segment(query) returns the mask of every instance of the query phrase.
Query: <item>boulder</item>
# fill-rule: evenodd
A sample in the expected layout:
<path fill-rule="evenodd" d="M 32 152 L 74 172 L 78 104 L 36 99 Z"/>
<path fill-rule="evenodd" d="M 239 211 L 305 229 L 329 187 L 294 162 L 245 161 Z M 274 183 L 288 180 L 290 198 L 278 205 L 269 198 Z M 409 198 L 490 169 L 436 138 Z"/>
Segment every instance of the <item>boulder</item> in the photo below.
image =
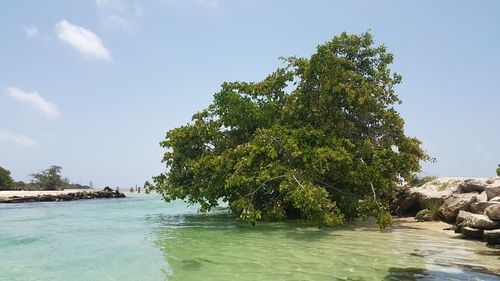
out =
<path fill-rule="evenodd" d="M 462 193 L 477 192 L 481 193 L 482 192 L 485 190 L 486 186 L 485 184 L 476 179 L 467 179 L 459 185 L 458 188 L 461 194 Z"/>
<path fill-rule="evenodd" d="M 126 197 L 124 193 L 119 193 L 114 196 L 117 198 L 125 198 Z"/>
<path fill-rule="evenodd" d="M 490 219 L 494 221 L 500 221 L 500 203 L 496 203 L 496 204 L 489 206 L 486 209 L 485 207 L 484 214 Z"/>
<path fill-rule="evenodd" d="M 456 225 L 458 225 L 466 219 L 472 218 L 475 215 L 472 213 L 467 211 L 461 210 L 460 210 L 457 216 L 456 221 Z"/>
<path fill-rule="evenodd" d="M 443 205 L 439 209 L 439 214 L 444 220 L 449 221 L 455 221 L 456 218 L 460 210 L 469 211 L 472 203 L 477 202 L 478 193 L 464 193 L 460 194 L 455 194 L 450 197 L 444 201 Z"/>
<path fill-rule="evenodd" d="M 468 227 L 463 227 L 461 230 L 461 237 L 465 239 L 482 239 L 484 234 L 484 230 L 480 229 L 476 229 Z"/>
<path fill-rule="evenodd" d="M 500 176 L 493 176 L 495 177 L 491 177 L 486 180 L 486 183 L 489 184 L 496 184 L 497 181 L 500 185 Z"/>
<path fill-rule="evenodd" d="M 410 210 L 415 208 L 418 203 L 417 203 L 416 199 L 415 194 L 411 192 L 410 188 L 406 186 L 402 186 L 397 189 L 395 199 L 392 203 L 391 201 L 391 205 L 390 207 L 393 212 L 398 215 L 402 215 L 406 213 L 411 213 L 415 214 Z"/>
<path fill-rule="evenodd" d="M 500 205 L 500 200 L 499 202 L 491 201 L 483 201 L 481 202 L 476 202 L 471 204 L 471 206 L 470 210 L 472 213 L 479 214 L 484 214 L 484 210 L 488 207 L 494 205 Z"/>
<path fill-rule="evenodd" d="M 484 231 L 483 237 L 485 241 L 486 241 L 488 245 L 500 245 L 500 229 L 496 229 L 498 230 L 488 230 Z"/>
<path fill-rule="evenodd" d="M 423 209 L 416 214 L 415 219 L 420 222 L 431 221 L 435 220 L 434 219 L 434 216 L 432 212 L 428 209 Z"/>
<path fill-rule="evenodd" d="M 487 179 L 486 183 L 489 184 L 490 184 L 494 183 L 495 179 L 495 177 L 491 177 Z"/>
<path fill-rule="evenodd" d="M 487 195 L 485 191 L 482 192 L 476 197 L 478 202 L 484 202 L 488 201 Z"/>
<path fill-rule="evenodd" d="M 481 229 L 495 229 L 500 227 L 500 222 L 493 221 L 488 217 L 484 215 L 475 214 L 465 211 L 461 210 L 458 215 L 457 218 L 457 228 L 472 227 L 470 228 Z"/>
<path fill-rule="evenodd" d="M 500 196 L 496 196 L 498 197 L 495 197 L 489 200 L 489 202 L 500 202 Z"/>
<path fill-rule="evenodd" d="M 420 209 L 428 208 L 432 204 L 436 204 L 440 205 L 448 198 L 459 191 L 458 186 L 462 181 L 455 178 L 440 178 L 435 180 L 431 181 L 420 186 L 410 188 L 409 192 L 411 198 L 414 198 Z"/>
<path fill-rule="evenodd" d="M 486 193 L 487 195 L 487 199 L 489 200 L 495 197 L 500 196 L 500 185 L 493 185 L 485 188 Z"/>

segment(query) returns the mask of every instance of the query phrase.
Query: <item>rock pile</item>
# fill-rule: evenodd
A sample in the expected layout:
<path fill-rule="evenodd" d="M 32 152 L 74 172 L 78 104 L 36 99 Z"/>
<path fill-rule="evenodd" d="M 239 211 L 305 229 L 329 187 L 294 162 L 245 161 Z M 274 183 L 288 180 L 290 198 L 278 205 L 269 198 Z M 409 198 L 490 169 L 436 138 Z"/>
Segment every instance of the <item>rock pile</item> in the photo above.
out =
<path fill-rule="evenodd" d="M 106 189 L 101 191 L 80 191 L 71 193 L 63 194 L 44 194 L 36 196 L 25 196 L 23 197 L 17 196 L 6 198 L 0 198 L 0 203 L 14 203 L 37 202 L 65 201 L 69 201 L 85 199 L 106 198 L 123 198 L 126 196 L 122 193 L 110 189 Z"/>
<path fill-rule="evenodd" d="M 500 245 L 500 177 L 493 177 L 486 179 L 473 179 L 445 178 L 433 179 L 419 186 L 407 187 L 402 189 L 399 193 L 397 200 L 395 212 L 400 215 L 412 215 L 419 211 L 417 218 L 420 221 L 428 220 L 428 217 L 433 216 L 438 219 L 455 224 L 455 232 L 460 233 L 463 238 L 484 240 L 491 245 Z"/>

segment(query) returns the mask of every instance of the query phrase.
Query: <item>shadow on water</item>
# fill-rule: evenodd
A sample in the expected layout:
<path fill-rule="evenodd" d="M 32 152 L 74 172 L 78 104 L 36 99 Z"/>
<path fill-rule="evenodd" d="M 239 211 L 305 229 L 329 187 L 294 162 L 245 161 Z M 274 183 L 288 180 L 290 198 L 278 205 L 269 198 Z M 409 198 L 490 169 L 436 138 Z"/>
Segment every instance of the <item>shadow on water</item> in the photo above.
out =
<path fill-rule="evenodd" d="M 382 280 L 389 281 L 416 281 L 439 280 L 455 280 L 459 281 L 464 280 L 474 280 L 489 281 L 500 280 L 500 276 L 482 267 L 463 265 L 457 265 L 461 272 L 450 272 L 435 270 L 430 270 L 422 268 L 415 268 L 411 267 L 407 268 L 389 268 L 387 276 Z"/>
<path fill-rule="evenodd" d="M 166 215 L 160 215 L 148 217 L 148 221 L 156 225 L 157 230 L 155 234 L 159 242 L 160 241 L 171 238 L 172 235 L 179 237 L 182 231 L 202 231 L 206 233 L 213 232 L 221 232 L 228 233 L 233 237 L 239 237 L 251 235 L 259 236 L 262 235 L 278 235 L 283 238 L 304 242 L 323 239 L 326 237 L 336 238 L 335 230 L 329 229 L 321 229 L 304 225 L 293 221 L 283 222 L 261 222 L 254 226 L 247 223 L 236 221 L 233 215 L 225 213 L 219 214 L 194 214 L 170 216 Z M 342 226 L 335 229 L 353 230 L 357 227 L 351 226 Z"/>
<path fill-rule="evenodd" d="M 151 224 L 160 229 L 164 230 L 182 228 L 200 228 L 208 231 L 212 229 L 217 230 L 225 229 L 233 231 L 237 233 L 248 233 L 249 231 L 262 232 L 270 232 L 275 231 L 284 232 L 286 237 L 292 239 L 321 239 L 325 237 L 335 237 L 335 232 L 340 230 L 349 231 L 381 232 L 375 226 L 374 222 L 359 222 L 351 223 L 331 228 L 321 228 L 315 227 L 293 220 L 282 222 L 260 222 L 253 226 L 247 223 L 235 220 L 234 216 L 225 210 L 206 214 L 204 213 L 180 214 L 174 215 L 158 214 L 146 216 L 146 220 Z"/>
<path fill-rule="evenodd" d="M 462 270 L 459 272 L 450 272 L 435 270 L 430 270 L 423 268 L 410 267 L 406 268 L 399 268 L 393 267 L 388 269 L 388 274 L 381 280 L 388 281 L 431 281 L 440 280 L 469 281 L 473 280 L 482 281 L 496 281 L 500 280 L 500 276 L 481 267 L 473 267 L 465 265 L 456 265 Z M 350 277 L 346 278 L 337 278 L 336 281 L 365 281 L 365 279 L 360 277 Z"/>

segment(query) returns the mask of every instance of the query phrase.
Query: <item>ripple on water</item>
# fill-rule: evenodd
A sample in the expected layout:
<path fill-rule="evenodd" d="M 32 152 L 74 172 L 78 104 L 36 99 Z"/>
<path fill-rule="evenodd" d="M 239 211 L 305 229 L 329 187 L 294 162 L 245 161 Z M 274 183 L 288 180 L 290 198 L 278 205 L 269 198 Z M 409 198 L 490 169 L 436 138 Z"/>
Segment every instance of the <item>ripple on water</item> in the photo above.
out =
<path fill-rule="evenodd" d="M 477 242 L 447 238 L 428 231 L 408 228 L 396 228 L 382 233 L 369 223 L 356 223 L 334 229 L 320 229 L 302 226 L 295 223 L 261 223 L 254 227 L 238 222 L 226 214 L 210 215 L 197 214 L 196 206 L 189 207 L 180 202 L 162 203 L 157 196 L 148 197 L 141 194 L 124 199 L 110 200 L 86 200 L 71 202 L 0 206 L 0 281 L 66 281 L 103 280 L 133 281 L 138 280 L 158 281 L 201 280 L 205 281 L 234 280 L 308 281 L 331 280 L 500 280 L 490 270 L 500 272 L 500 263 L 495 249 L 488 249 Z"/>
<path fill-rule="evenodd" d="M 494 259 L 485 259 L 476 252 L 484 246 L 474 242 L 452 239 L 423 230 L 407 229 L 395 229 L 383 232 L 377 231 L 375 227 L 367 228 L 365 224 L 359 225 L 353 224 L 333 230 L 305 227 L 292 223 L 262 223 L 254 227 L 237 223 L 227 217 L 190 215 L 170 225 L 172 218 L 162 218 L 164 225 L 157 228 L 157 242 L 174 271 L 168 280 L 223 280 L 230 275 L 232 280 L 424 280 L 500 280 L 494 271 L 500 272 L 500 264 Z M 480 267 L 485 263 L 493 272 Z"/>

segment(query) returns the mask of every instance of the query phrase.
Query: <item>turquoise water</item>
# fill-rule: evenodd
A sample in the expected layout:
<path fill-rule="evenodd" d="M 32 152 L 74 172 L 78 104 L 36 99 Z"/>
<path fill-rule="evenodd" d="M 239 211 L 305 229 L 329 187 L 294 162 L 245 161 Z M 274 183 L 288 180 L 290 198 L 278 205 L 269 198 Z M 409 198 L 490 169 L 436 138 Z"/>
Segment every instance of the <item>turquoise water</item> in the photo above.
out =
<path fill-rule="evenodd" d="M 305 227 L 292 223 L 262 223 L 254 227 L 236 222 L 230 217 L 221 212 L 211 216 L 197 214 L 195 207 L 187 207 L 183 202 L 163 203 L 158 196 L 134 194 L 125 199 L 91 200 L 26 204 L 0 205 L 0 281 L 29 280 L 253 280 L 499 280 L 491 271 L 500 272 L 500 262 L 498 250 L 485 248 L 481 243 L 450 238 L 433 232 L 397 227 L 381 233 L 371 223 L 357 223 L 333 230 Z"/>

